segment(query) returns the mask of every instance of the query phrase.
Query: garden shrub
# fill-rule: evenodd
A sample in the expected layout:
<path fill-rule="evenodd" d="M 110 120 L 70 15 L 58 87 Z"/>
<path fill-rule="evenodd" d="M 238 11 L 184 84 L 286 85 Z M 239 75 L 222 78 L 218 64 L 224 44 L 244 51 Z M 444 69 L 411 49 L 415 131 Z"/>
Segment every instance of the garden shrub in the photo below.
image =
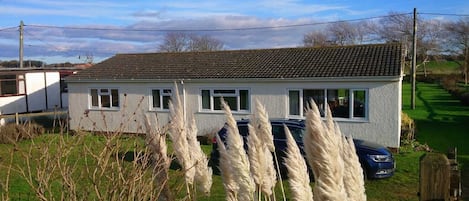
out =
<path fill-rule="evenodd" d="M 462 104 L 466 106 L 469 106 L 469 92 L 464 92 L 463 94 L 462 92 L 460 99 Z"/>
<path fill-rule="evenodd" d="M 18 125 L 14 123 L 9 123 L 11 124 L 7 124 L 4 126 L 0 127 L 0 143 L 5 144 L 12 144 L 22 140 L 30 139 L 43 134 L 44 133 L 44 129 L 41 125 L 33 123 L 18 124 Z"/>
<path fill-rule="evenodd" d="M 406 144 L 415 139 L 415 124 L 413 119 L 409 117 L 406 113 L 402 112 L 401 113 L 401 138 L 400 136 L 401 142 L 402 144 Z"/>

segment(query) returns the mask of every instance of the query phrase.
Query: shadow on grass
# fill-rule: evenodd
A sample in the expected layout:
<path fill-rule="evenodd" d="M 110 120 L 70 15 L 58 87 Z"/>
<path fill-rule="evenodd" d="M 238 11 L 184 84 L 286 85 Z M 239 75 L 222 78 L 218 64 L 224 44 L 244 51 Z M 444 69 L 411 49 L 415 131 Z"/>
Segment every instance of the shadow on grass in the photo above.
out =
<path fill-rule="evenodd" d="M 152 166 L 153 166 L 154 162 L 151 158 L 152 157 L 145 157 L 145 153 L 141 152 L 142 153 L 136 153 L 133 151 L 130 151 L 126 152 L 121 152 L 119 153 L 119 157 L 128 162 L 134 162 L 136 159 L 139 164 L 148 164 Z M 182 170 L 182 166 L 180 165 L 175 157 L 173 157 L 171 161 L 170 168 L 172 170 Z M 149 161 L 143 161 L 145 160 L 151 160 Z"/>
<path fill-rule="evenodd" d="M 465 200 L 469 200 L 469 183 L 466 181 L 469 181 L 469 156 L 465 156 L 463 157 L 458 157 L 458 161 L 461 168 L 461 173 L 462 191 L 462 199 Z"/>

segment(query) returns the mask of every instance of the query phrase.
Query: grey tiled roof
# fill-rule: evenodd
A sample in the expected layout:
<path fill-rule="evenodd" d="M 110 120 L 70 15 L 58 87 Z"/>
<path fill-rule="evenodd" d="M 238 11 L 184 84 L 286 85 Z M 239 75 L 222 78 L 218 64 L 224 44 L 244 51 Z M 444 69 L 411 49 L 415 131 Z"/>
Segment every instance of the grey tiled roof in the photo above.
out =
<path fill-rule="evenodd" d="M 203 52 L 161 53 L 118 54 L 102 62 L 69 77 L 68 80 L 126 80 L 131 79 L 138 80 L 142 79 L 163 80 L 186 79 L 222 79 L 245 78 L 310 78 L 333 77 L 400 76 L 402 63 L 402 46 L 398 44 L 376 44 L 372 45 L 364 45 L 316 48 L 292 48 L 270 49 L 241 50 Z"/>

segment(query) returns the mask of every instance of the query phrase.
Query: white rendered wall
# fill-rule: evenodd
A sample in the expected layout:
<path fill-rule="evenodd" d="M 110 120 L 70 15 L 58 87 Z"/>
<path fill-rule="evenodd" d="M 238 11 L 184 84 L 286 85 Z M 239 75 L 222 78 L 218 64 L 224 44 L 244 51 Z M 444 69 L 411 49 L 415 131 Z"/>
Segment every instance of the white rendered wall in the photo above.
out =
<path fill-rule="evenodd" d="M 200 89 L 238 88 L 249 89 L 250 95 L 250 112 L 233 113 L 236 119 L 249 118 L 251 114 L 255 112 L 255 99 L 264 104 L 271 118 L 291 118 L 288 114 L 288 89 L 320 89 L 327 88 L 368 89 L 368 119 L 358 121 L 345 119 L 337 120 L 343 133 L 357 138 L 364 139 L 379 143 L 389 147 L 399 147 L 400 127 L 401 94 L 400 81 L 386 82 L 317 82 L 307 81 L 285 82 L 261 82 L 231 81 L 227 83 L 215 82 L 205 83 L 185 81 L 184 84 L 178 83 L 179 91 L 185 104 L 186 116 L 187 120 L 194 114 L 200 135 L 212 134 L 224 125 L 225 117 L 222 111 L 208 112 L 200 110 Z M 157 114 L 160 126 L 168 122 L 169 116 L 169 111 L 150 111 L 150 88 L 174 88 L 174 83 L 148 83 L 68 83 L 69 89 L 69 110 L 71 119 L 70 123 L 71 129 L 77 130 L 81 129 L 86 130 L 104 131 L 115 130 L 126 132 L 144 132 L 143 114 Z M 89 110 L 89 88 L 119 88 L 120 110 Z"/>
<path fill-rule="evenodd" d="M 47 95 L 47 107 L 46 109 L 50 110 L 56 108 L 60 108 L 61 106 L 61 102 L 60 104 L 61 99 L 60 88 L 60 76 L 59 72 L 46 72 L 45 76 Z"/>
<path fill-rule="evenodd" d="M 46 98 L 45 89 L 44 72 L 36 72 L 34 73 L 26 73 L 25 76 L 27 98 L 28 110 L 31 111 L 40 111 L 46 108 Z"/>
<path fill-rule="evenodd" d="M 27 112 L 26 105 L 26 99 L 25 95 L 20 95 L 22 96 L 14 96 L 0 97 L 0 112 L 3 114 L 12 114 L 17 113 L 15 112 L 22 113 Z"/>

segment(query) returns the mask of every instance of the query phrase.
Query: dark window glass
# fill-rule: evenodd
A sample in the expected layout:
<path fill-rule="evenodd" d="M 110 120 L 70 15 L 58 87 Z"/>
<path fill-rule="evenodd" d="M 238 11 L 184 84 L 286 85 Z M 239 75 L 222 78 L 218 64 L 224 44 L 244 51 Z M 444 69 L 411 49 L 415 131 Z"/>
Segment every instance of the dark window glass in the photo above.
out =
<path fill-rule="evenodd" d="M 202 90 L 202 109 L 210 109 L 211 106 L 210 101 L 210 91 L 208 90 Z"/>
<path fill-rule="evenodd" d="M 238 110 L 237 103 L 237 98 L 235 97 L 223 97 L 223 100 L 227 103 L 231 110 L 236 111 Z M 214 97 L 214 110 L 222 110 L 221 103 L 222 97 Z"/>
<path fill-rule="evenodd" d="M 249 108 L 249 102 L 248 98 L 249 98 L 248 94 L 248 90 L 241 90 L 239 91 L 240 97 L 240 109 L 243 110 L 248 110 Z"/>
<path fill-rule="evenodd" d="M 354 117 L 361 117 L 361 118 L 365 117 L 365 112 L 366 98 L 366 94 L 364 90 L 357 90 L 352 94 L 354 94 L 353 101 L 354 99 L 353 107 L 353 111 Z"/>
<path fill-rule="evenodd" d="M 153 108 L 159 108 L 161 107 L 160 98 L 160 90 L 152 90 L 153 106 Z"/>
<path fill-rule="evenodd" d="M 348 118 L 350 117 L 349 98 L 349 90 L 347 89 L 330 89 L 328 90 L 327 91 L 327 97 L 329 106 L 332 112 L 332 116 L 335 117 L 339 117 Z"/>
<path fill-rule="evenodd" d="M 163 109 L 169 109 L 169 104 L 171 97 L 169 96 L 163 96 Z"/>
<path fill-rule="evenodd" d="M 91 89 L 91 105 L 94 107 L 99 107 L 98 100 L 98 90 L 96 89 Z"/>
<path fill-rule="evenodd" d="M 236 90 L 214 90 L 214 94 L 235 94 L 236 92 Z"/>
<path fill-rule="evenodd" d="M 112 103 L 112 107 L 119 107 L 119 97 L 118 90 L 116 89 L 112 89 L 111 91 Z"/>
<path fill-rule="evenodd" d="M 305 110 L 311 107 L 310 103 L 312 102 L 310 101 L 314 101 L 318 108 L 320 112 L 321 116 L 324 116 L 324 106 L 325 108 L 324 101 L 325 97 L 324 94 L 324 90 L 310 89 L 305 89 L 303 92 L 303 100 L 304 110 Z"/>
<path fill-rule="evenodd" d="M 300 115 L 300 104 L 299 99 L 300 101 L 300 95 L 299 91 L 289 91 L 289 114 L 292 115 Z"/>
<path fill-rule="evenodd" d="M 109 107 L 111 107 L 110 102 L 111 104 L 110 100 L 111 102 L 110 98 L 110 95 L 101 95 L 101 107 L 111 108 Z"/>

